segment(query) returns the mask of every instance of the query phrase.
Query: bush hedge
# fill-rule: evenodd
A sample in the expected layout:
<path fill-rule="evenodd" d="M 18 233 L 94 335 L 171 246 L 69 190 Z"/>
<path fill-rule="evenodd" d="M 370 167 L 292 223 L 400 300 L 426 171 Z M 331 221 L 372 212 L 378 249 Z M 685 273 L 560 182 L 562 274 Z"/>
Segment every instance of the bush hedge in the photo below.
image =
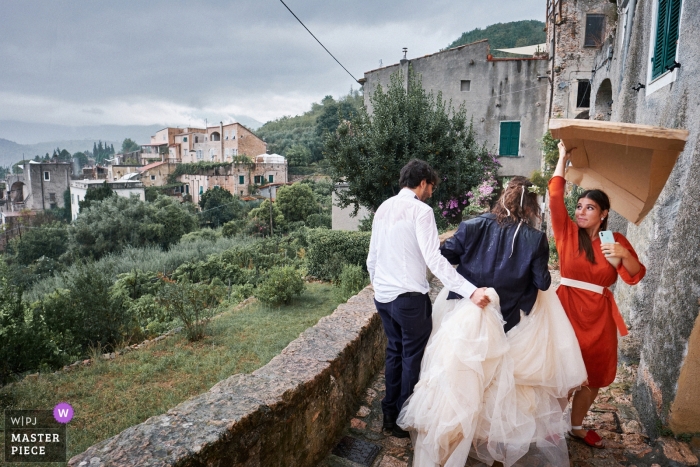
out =
<path fill-rule="evenodd" d="M 309 274 L 320 279 L 335 281 L 339 278 L 344 265 L 354 265 L 359 266 L 366 272 L 366 260 L 368 255 L 371 232 L 363 232 L 341 231 L 322 229 L 308 230 L 308 250 L 306 256 Z"/>

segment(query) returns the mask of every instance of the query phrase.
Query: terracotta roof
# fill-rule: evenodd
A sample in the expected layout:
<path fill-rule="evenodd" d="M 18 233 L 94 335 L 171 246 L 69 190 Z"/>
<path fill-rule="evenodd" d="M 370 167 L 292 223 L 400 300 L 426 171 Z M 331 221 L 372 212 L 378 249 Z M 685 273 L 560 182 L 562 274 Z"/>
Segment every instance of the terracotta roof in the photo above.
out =
<path fill-rule="evenodd" d="M 142 173 L 145 171 L 150 169 L 161 165 L 167 163 L 164 161 L 157 161 L 159 162 L 154 162 L 144 166 L 141 167 L 137 170 Z"/>

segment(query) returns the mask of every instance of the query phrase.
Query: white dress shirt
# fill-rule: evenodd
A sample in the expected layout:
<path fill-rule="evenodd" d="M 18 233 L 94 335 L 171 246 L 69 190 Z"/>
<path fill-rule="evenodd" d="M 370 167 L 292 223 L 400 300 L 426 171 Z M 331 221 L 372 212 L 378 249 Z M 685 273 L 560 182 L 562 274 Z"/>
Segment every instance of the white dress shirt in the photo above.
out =
<path fill-rule="evenodd" d="M 367 265 L 376 300 L 381 303 L 387 303 L 395 300 L 401 293 L 414 292 L 428 293 L 429 285 L 426 276 L 426 265 L 448 289 L 457 293 L 464 297 L 470 297 L 477 288 L 461 276 L 446 259 L 440 254 L 438 234 L 433 211 L 428 205 L 418 199 L 410 189 L 404 188 L 400 193 L 384 202 L 378 209 L 374 217 Z"/>

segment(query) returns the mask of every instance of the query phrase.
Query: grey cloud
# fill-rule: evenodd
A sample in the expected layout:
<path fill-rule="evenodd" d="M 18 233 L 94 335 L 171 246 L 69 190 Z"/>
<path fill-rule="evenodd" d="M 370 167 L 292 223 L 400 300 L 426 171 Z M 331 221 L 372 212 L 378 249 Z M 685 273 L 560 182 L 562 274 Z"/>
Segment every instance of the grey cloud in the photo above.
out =
<path fill-rule="evenodd" d="M 0 89 L 6 93 L 42 97 L 75 103 L 77 108 L 98 109 L 112 101 L 159 100 L 196 108 L 214 103 L 234 103 L 243 95 L 247 103 L 257 95 L 309 95 L 318 100 L 327 94 L 338 95 L 346 92 L 354 82 L 321 48 L 277 0 L 209 1 L 205 2 L 121 0 L 117 2 L 74 1 L 70 2 L 24 0 L 16 2 L 5 1 L 0 19 Z M 359 79 L 365 71 L 378 67 L 379 58 L 386 65 L 397 62 L 405 45 L 410 57 L 436 52 L 465 31 L 497 22 L 542 17 L 543 0 L 461 1 L 374 1 L 284 0 L 346 67 Z"/>

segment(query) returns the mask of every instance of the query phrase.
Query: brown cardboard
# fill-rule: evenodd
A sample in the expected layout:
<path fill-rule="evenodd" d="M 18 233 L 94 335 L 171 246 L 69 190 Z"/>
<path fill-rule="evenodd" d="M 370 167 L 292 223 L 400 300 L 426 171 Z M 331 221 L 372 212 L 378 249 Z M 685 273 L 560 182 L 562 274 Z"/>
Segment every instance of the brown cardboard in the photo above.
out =
<path fill-rule="evenodd" d="M 665 184 L 680 153 L 683 149 L 689 133 L 687 130 L 669 129 L 645 125 L 600 121 L 569 119 L 551 119 L 549 125 L 552 136 L 556 139 L 561 139 L 567 148 L 574 148 L 571 157 L 571 165 L 567 168 L 565 178 L 569 181 L 586 189 L 600 189 L 606 192 L 610 198 L 612 209 L 624 216 L 628 220 L 638 225 L 652 208 Z"/>

